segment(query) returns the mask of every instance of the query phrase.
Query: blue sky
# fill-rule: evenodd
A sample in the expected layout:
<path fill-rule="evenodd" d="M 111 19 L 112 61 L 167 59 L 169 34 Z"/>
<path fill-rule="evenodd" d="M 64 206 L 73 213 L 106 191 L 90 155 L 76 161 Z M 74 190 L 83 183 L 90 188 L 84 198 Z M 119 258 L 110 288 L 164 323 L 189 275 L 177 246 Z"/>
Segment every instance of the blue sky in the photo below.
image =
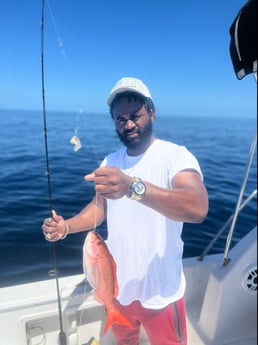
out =
<path fill-rule="evenodd" d="M 155 103 L 158 113 L 212 116 L 256 116 L 256 84 L 253 76 L 249 75 L 240 81 L 236 79 L 229 53 L 229 27 L 245 1 L 239 0 L 194 1 L 172 0 L 143 0 L 108 0 L 45 0 L 45 34 L 44 46 L 45 68 L 45 90 L 47 110 L 98 112 L 107 112 L 106 99 L 114 83 L 123 76 L 130 76 L 142 79 L 149 88 Z M 0 0 L 1 5 L 0 20 L 0 43 L 1 47 L 0 62 L 0 108 L 19 109 L 42 109 L 41 86 L 40 41 L 41 0 Z"/>

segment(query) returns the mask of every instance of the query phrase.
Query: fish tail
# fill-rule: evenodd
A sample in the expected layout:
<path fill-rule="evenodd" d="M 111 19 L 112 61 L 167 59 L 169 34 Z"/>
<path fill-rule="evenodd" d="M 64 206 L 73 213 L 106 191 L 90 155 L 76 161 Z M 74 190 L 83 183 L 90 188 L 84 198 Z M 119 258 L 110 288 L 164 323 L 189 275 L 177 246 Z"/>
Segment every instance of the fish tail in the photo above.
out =
<path fill-rule="evenodd" d="M 117 309 L 115 309 L 115 311 L 111 313 L 112 312 L 107 312 L 107 317 L 105 327 L 103 333 L 104 331 L 104 335 L 107 332 L 108 328 L 114 324 L 117 324 L 128 327 L 132 327 L 132 325 L 130 321 Z"/>

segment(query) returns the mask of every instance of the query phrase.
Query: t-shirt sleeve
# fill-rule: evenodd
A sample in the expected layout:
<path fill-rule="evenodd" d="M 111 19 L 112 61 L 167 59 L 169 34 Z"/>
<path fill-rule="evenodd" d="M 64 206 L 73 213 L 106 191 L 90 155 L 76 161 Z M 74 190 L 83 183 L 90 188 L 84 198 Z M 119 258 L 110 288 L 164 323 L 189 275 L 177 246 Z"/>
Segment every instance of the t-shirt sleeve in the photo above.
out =
<path fill-rule="evenodd" d="M 194 170 L 199 173 L 202 179 L 203 179 L 203 175 L 198 161 L 194 155 L 185 147 L 183 146 L 179 146 L 175 152 L 171 151 L 168 156 L 168 162 L 167 160 L 168 167 L 169 173 L 168 171 L 170 181 L 172 181 L 173 177 L 178 173 L 184 170 Z"/>

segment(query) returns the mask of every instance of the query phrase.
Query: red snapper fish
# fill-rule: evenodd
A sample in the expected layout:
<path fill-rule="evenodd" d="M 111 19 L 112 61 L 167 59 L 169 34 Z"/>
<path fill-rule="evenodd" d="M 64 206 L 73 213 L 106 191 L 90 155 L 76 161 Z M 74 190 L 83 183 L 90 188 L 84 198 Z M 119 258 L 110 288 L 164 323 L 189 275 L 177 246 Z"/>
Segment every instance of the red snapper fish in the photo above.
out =
<path fill-rule="evenodd" d="M 89 231 L 86 238 L 83 249 L 84 271 L 90 284 L 94 290 L 94 297 L 97 302 L 105 305 L 107 315 L 104 333 L 105 334 L 110 326 L 114 324 L 118 324 L 130 327 L 132 326 L 128 319 L 120 312 L 116 305 L 116 298 L 118 294 L 118 286 L 116 274 L 116 264 L 111 254 L 110 253 L 106 244 L 102 237 L 95 231 Z"/>

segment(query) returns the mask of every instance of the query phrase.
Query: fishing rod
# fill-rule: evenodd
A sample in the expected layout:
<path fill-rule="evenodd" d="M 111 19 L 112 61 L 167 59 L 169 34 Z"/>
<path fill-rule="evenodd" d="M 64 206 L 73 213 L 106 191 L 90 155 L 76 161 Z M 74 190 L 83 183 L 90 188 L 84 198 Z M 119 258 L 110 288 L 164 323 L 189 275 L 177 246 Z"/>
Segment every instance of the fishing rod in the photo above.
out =
<path fill-rule="evenodd" d="M 47 128 L 46 112 L 45 97 L 45 84 L 44 61 L 44 22 L 45 4 L 45 0 L 42 0 L 42 4 L 41 27 L 41 75 L 42 97 L 43 114 L 44 138 L 45 145 L 46 167 L 46 171 L 48 186 L 48 196 L 50 216 L 52 217 L 52 198 L 51 185 L 49 163 L 48 147 Z M 62 311 L 59 284 L 57 265 L 57 261 L 56 248 L 55 241 L 52 244 L 53 269 L 51 271 L 51 275 L 55 276 L 57 295 L 58 308 L 60 329 L 59 337 L 59 341 L 60 345 L 67 345 L 66 335 L 63 329 Z"/>

